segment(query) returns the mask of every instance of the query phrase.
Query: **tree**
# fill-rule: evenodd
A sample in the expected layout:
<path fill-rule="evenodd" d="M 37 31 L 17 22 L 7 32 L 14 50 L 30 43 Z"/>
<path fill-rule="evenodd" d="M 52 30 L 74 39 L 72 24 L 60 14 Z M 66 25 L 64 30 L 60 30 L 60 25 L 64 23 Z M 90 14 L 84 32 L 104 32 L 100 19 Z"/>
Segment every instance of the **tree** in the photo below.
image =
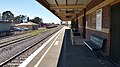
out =
<path fill-rule="evenodd" d="M 71 22 L 71 29 L 75 28 L 75 23 L 73 19 Z"/>
<path fill-rule="evenodd" d="M 26 16 L 24 15 L 20 15 L 21 21 L 25 21 L 26 20 Z"/>
<path fill-rule="evenodd" d="M 22 22 L 26 20 L 26 16 L 24 15 L 21 15 L 14 17 L 14 21 L 17 23 L 24 23 Z"/>
<path fill-rule="evenodd" d="M 34 23 L 40 24 L 43 20 L 41 19 L 43 18 L 36 17 L 33 19 Z"/>
<path fill-rule="evenodd" d="M 16 18 L 15 16 L 13 21 L 16 23 L 20 23 L 20 16 L 16 16 Z"/>
<path fill-rule="evenodd" d="M 32 20 L 34 23 L 37 23 L 39 27 L 42 26 L 43 26 L 43 22 L 42 18 L 36 17 Z"/>
<path fill-rule="evenodd" d="M 27 18 L 27 22 L 29 22 L 30 21 L 28 16 Z"/>
<path fill-rule="evenodd" d="M 2 20 L 5 21 L 12 21 L 14 17 L 14 14 L 10 11 L 6 11 L 2 13 Z"/>
<path fill-rule="evenodd" d="M 53 24 L 54 24 L 54 22 L 50 23 Z"/>

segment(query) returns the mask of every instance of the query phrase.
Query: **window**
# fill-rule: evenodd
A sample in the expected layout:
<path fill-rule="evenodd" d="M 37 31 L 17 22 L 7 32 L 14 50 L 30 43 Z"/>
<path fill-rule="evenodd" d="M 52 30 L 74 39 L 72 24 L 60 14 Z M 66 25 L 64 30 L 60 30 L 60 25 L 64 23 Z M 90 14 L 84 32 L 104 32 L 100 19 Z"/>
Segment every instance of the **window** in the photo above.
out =
<path fill-rule="evenodd" d="M 101 31 L 102 29 L 102 9 L 100 9 L 96 11 L 96 30 L 97 30 Z"/>

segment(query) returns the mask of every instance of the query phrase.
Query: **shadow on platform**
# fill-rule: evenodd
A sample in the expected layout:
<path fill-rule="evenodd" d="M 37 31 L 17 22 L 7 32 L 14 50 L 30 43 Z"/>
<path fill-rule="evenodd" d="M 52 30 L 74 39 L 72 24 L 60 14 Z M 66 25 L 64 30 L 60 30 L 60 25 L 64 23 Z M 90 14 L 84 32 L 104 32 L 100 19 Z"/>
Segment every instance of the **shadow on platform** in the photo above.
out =
<path fill-rule="evenodd" d="M 57 67 L 115 67 L 113 64 L 109 63 L 108 64 L 104 63 L 101 59 L 96 57 L 94 53 L 94 52 L 91 51 L 87 48 L 89 47 L 87 47 L 83 44 L 83 40 L 85 39 L 79 38 L 80 42 L 79 40 L 79 45 L 72 45 L 71 37 L 70 30 L 71 29 L 66 29 L 63 43 L 60 56 L 59 59 Z"/>

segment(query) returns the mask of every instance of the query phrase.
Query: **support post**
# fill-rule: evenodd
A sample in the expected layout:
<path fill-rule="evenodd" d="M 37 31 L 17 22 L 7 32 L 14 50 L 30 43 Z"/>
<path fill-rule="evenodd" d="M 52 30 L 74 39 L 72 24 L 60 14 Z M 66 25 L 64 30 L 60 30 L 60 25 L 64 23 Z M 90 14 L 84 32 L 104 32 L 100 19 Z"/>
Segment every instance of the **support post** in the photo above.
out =
<path fill-rule="evenodd" d="M 84 13 L 83 22 L 83 37 L 85 40 L 86 36 L 86 9 L 84 9 Z"/>

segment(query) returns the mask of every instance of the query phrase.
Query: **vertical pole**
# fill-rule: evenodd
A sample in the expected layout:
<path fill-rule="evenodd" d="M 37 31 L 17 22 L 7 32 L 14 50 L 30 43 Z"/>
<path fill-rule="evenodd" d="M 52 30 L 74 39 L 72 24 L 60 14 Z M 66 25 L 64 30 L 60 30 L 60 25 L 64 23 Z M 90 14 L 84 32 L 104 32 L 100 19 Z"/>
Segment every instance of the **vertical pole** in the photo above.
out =
<path fill-rule="evenodd" d="M 75 25 L 76 23 L 76 29 L 78 32 L 78 21 L 77 17 L 78 19 L 78 14 L 76 14 L 76 18 L 75 23 L 76 21 Z"/>
<path fill-rule="evenodd" d="M 86 9 L 84 9 L 84 13 L 83 22 L 83 37 L 85 40 L 86 36 Z"/>
<path fill-rule="evenodd" d="M 78 29 L 78 20 L 77 17 L 78 19 L 78 14 L 76 14 L 76 26 Z"/>

